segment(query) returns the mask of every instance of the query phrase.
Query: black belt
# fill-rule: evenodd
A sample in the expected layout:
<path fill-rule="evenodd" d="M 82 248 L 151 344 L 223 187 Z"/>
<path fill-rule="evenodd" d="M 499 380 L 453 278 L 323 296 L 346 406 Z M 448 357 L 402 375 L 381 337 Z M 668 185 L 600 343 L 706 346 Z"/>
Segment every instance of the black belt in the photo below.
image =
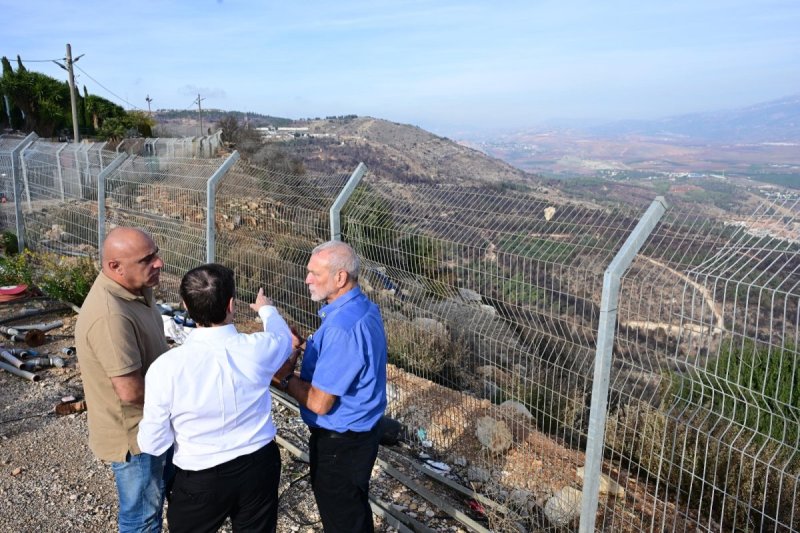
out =
<path fill-rule="evenodd" d="M 344 432 L 338 432 L 324 428 L 314 427 L 309 427 L 311 434 L 319 438 L 340 439 L 356 439 L 371 435 L 377 429 L 378 425 L 376 423 L 376 426 L 369 430 L 361 432 L 358 431 L 348 430 Z"/>

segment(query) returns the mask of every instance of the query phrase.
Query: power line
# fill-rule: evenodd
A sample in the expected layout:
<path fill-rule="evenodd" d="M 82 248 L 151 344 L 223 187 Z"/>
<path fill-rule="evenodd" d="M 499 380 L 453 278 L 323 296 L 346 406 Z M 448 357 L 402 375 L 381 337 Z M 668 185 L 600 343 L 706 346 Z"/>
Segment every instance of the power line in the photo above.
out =
<path fill-rule="evenodd" d="M 76 65 L 75 68 L 79 70 L 98 85 L 109 93 L 114 96 L 121 101 L 127 104 L 132 108 L 140 111 L 144 111 L 142 109 L 135 105 L 129 102 L 125 99 L 121 97 L 106 87 L 90 75 L 83 69 Z"/>
<path fill-rule="evenodd" d="M 20 58 L 20 61 L 24 63 L 48 62 L 56 61 L 59 59 L 64 59 L 62 58 L 51 59 L 37 60 L 33 60 Z"/>

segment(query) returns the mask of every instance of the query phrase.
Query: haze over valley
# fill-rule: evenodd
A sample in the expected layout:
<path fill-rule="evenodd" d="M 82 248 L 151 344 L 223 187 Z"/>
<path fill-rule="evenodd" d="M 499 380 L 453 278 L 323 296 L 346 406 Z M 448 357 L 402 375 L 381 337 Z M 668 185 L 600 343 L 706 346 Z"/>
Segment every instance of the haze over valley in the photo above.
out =
<path fill-rule="evenodd" d="M 652 179 L 662 177 L 693 180 L 711 177 L 718 179 L 748 179 L 790 187 L 800 188 L 800 94 L 777 100 L 729 110 L 684 115 L 649 121 L 624 120 L 584 126 L 541 128 L 495 135 L 467 134 L 460 142 L 527 171 L 554 178 L 601 177 L 623 180 Z"/>

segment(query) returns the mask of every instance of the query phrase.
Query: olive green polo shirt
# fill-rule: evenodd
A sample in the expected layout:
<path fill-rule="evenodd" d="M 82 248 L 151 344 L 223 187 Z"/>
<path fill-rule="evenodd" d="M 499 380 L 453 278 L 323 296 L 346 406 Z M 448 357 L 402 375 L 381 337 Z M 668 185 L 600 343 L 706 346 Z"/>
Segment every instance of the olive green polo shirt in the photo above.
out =
<path fill-rule="evenodd" d="M 140 453 L 137 441 L 138 424 L 142 417 L 142 407 L 121 401 L 114 390 L 110 378 L 141 370 L 143 377 L 153 360 L 168 350 L 162 319 L 154 300 L 152 289 L 146 288 L 143 296 L 134 295 L 101 272 L 96 279 L 81 309 L 75 328 L 76 347 L 87 404 L 90 448 L 98 458 L 108 461 L 124 461 L 128 452 L 135 455 Z"/>

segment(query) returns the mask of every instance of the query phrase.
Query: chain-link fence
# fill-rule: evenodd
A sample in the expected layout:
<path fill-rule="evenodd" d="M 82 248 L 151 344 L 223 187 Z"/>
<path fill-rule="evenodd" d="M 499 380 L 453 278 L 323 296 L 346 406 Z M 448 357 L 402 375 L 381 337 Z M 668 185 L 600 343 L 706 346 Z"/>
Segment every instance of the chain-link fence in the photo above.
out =
<path fill-rule="evenodd" d="M 412 447 L 451 467 L 450 475 L 474 493 L 494 530 L 719 531 L 799 531 L 800 359 L 797 355 L 800 325 L 800 202 L 764 203 L 753 216 L 716 220 L 659 199 L 646 211 L 608 208 L 492 187 L 432 186 L 391 183 L 367 172 L 350 197 L 342 195 L 357 175 L 294 174 L 255 167 L 234 157 L 207 159 L 131 155 L 105 150 L 92 166 L 87 150 L 71 152 L 37 142 L 17 154 L 26 162 L 16 174 L 32 198 L 23 197 L 23 219 L 29 247 L 90 252 L 112 223 L 142 227 L 153 234 L 166 264 L 161 296 L 175 301 L 181 273 L 211 258 L 236 270 L 238 297 L 248 302 L 262 285 L 293 324 L 306 333 L 318 327 L 316 309 L 303 282 L 310 250 L 338 229 L 363 259 L 362 287 L 381 308 L 389 342 L 389 414 L 402 422 Z M 0 143 L 0 171 L 11 166 L 12 150 Z M 6 203 L 0 220 L 13 231 L 14 222 Z M 343 201 L 340 219 L 331 207 Z"/>

